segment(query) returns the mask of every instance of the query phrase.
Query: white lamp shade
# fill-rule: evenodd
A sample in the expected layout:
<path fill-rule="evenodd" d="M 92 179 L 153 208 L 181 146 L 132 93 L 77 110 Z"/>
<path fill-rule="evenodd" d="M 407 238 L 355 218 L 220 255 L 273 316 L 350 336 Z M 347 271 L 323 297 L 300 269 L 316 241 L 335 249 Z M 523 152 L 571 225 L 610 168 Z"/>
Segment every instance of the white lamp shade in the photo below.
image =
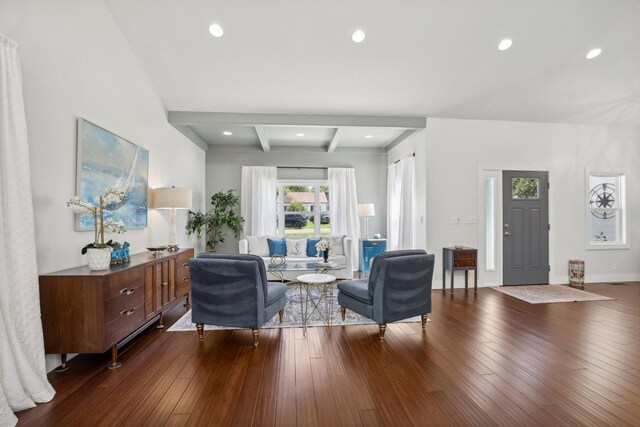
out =
<path fill-rule="evenodd" d="M 374 204 L 372 203 L 364 203 L 362 204 L 358 204 L 357 215 L 360 217 L 370 217 L 375 216 L 375 211 Z"/>
<path fill-rule="evenodd" d="M 166 187 L 155 189 L 153 193 L 154 199 L 153 207 L 157 209 L 167 209 L 171 208 L 186 209 L 191 209 L 192 205 L 192 190 L 185 188 Z"/>

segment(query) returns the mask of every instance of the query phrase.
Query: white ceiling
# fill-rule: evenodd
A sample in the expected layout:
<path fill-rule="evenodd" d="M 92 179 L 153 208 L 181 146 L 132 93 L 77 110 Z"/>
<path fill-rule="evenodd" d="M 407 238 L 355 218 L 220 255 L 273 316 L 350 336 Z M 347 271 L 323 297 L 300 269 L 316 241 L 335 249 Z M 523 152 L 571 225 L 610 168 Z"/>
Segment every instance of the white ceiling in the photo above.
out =
<path fill-rule="evenodd" d="M 431 117 L 640 126 L 640 0 L 349 0 L 299 1 L 287 0 L 256 0 L 234 1 L 212 0 L 104 0 L 158 92 L 168 112 L 215 112 L 326 115 Z M 295 145 L 328 148 L 339 125 L 284 127 L 263 126 L 271 148 Z M 210 145 L 247 145 L 264 148 L 252 123 L 236 123 L 233 138 L 219 138 L 224 125 L 213 119 L 213 124 L 184 125 Z M 404 132 L 398 128 L 350 126 L 342 128 L 339 147 L 369 147 L 385 149 Z M 207 28 L 216 21 L 226 31 L 223 38 L 213 38 Z M 353 44 L 350 34 L 359 27 L 367 33 L 364 43 Z M 357 135 L 372 130 L 393 134 L 365 141 Z M 497 43 L 504 38 L 514 39 L 512 48 L 504 52 L 497 51 Z M 586 53 L 593 47 L 604 49 L 597 59 L 585 60 Z M 305 132 L 305 138 L 295 138 L 296 132 Z"/>

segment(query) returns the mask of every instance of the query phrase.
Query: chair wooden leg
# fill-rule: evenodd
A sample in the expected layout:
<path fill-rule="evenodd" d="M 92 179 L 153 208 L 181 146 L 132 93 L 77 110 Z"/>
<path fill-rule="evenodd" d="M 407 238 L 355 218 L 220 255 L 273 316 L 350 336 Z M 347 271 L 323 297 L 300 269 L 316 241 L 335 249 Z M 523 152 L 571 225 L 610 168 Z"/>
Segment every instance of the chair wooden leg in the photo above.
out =
<path fill-rule="evenodd" d="M 380 341 L 384 341 L 384 337 L 387 326 L 386 324 L 379 324 L 379 339 Z"/>
<path fill-rule="evenodd" d="M 196 326 L 198 333 L 199 337 L 199 341 L 202 342 L 203 342 L 203 324 L 197 324 Z"/>
<path fill-rule="evenodd" d="M 279 312 L 279 322 L 282 323 L 283 323 L 284 313 L 284 309 L 281 309 Z"/>
<path fill-rule="evenodd" d="M 423 314 L 421 315 L 422 325 L 422 329 L 425 329 L 428 316 L 428 314 Z"/>
<path fill-rule="evenodd" d="M 342 321 L 345 321 L 346 309 L 345 307 L 341 306 L 340 305 L 340 309 Z"/>
<path fill-rule="evenodd" d="M 259 341 L 260 329 L 252 329 L 253 336 L 254 340 L 254 348 L 257 348 L 259 345 Z"/>

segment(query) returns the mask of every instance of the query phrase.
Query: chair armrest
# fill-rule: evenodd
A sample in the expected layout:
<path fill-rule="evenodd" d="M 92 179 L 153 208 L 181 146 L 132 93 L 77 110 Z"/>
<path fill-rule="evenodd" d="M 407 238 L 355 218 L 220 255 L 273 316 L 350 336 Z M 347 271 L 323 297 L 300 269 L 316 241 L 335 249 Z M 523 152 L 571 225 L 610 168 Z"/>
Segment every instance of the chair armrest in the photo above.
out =
<path fill-rule="evenodd" d="M 239 242 L 239 253 L 242 254 L 248 254 L 248 240 L 246 239 L 241 239 Z"/>

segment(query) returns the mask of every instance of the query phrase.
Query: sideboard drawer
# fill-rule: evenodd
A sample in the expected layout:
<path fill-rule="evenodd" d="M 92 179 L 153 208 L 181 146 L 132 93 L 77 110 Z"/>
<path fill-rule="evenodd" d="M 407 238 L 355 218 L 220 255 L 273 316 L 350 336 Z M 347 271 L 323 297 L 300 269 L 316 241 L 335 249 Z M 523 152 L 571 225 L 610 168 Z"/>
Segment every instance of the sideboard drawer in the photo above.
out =
<path fill-rule="evenodd" d="M 120 273 L 116 275 L 110 275 L 104 286 L 104 301 L 126 294 L 131 294 L 133 289 L 140 287 L 144 284 L 145 276 L 145 271 L 144 267 L 138 267 Z"/>
<path fill-rule="evenodd" d="M 477 251 L 475 250 L 455 250 L 453 254 L 454 259 L 471 258 L 476 258 Z"/>
<path fill-rule="evenodd" d="M 468 259 L 454 259 L 454 267 L 475 267 L 476 265 L 476 259 L 472 259 L 470 258 Z"/>
<path fill-rule="evenodd" d="M 128 309 L 124 315 L 118 317 L 112 321 L 105 325 L 105 333 L 104 337 L 105 341 L 105 346 L 110 346 L 116 343 L 140 326 L 144 321 L 144 308 L 142 304 L 141 305 Z"/>
<path fill-rule="evenodd" d="M 105 324 L 119 317 L 126 315 L 128 311 L 144 303 L 144 289 L 141 285 L 136 288 L 129 288 L 128 292 L 124 294 L 106 301 L 104 306 Z"/>

